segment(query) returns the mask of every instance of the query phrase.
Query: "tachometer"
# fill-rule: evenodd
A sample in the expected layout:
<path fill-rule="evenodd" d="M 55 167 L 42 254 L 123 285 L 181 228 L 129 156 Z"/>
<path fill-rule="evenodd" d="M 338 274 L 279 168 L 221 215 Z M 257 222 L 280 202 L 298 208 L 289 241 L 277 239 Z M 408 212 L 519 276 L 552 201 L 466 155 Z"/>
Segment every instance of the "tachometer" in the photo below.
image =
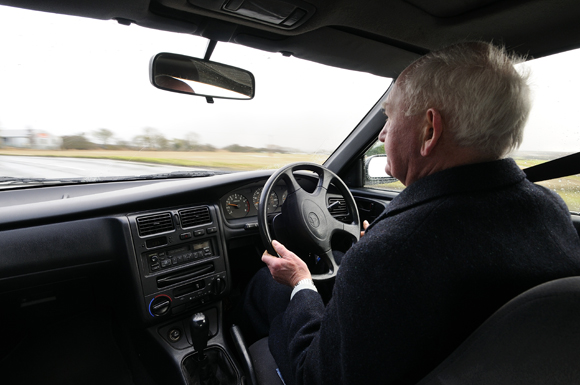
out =
<path fill-rule="evenodd" d="M 240 218 L 245 217 L 248 213 L 250 208 L 250 204 L 247 198 L 240 194 L 235 193 L 231 195 L 226 199 L 226 210 L 229 215 L 235 218 Z"/>

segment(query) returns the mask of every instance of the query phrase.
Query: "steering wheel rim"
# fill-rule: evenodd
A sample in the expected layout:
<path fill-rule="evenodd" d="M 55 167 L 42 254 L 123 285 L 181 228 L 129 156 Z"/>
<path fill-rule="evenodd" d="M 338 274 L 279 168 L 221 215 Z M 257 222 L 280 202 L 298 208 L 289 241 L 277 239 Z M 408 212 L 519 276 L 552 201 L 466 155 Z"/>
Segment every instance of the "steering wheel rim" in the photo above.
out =
<path fill-rule="evenodd" d="M 313 280 L 320 281 L 330 279 L 336 276 L 338 267 L 333 255 L 330 242 L 332 237 L 338 232 L 342 232 L 352 235 L 357 242 L 360 237 L 360 218 L 355 201 L 346 184 L 334 173 L 323 166 L 314 163 L 304 162 L 288 164 L 276 171 L 265 184 L 261 193 L 258 209 L 258 224 L 259 232 L 268 252 L 272 255 L 277 255 L 271 244 L 272 240 L 268 224 L 268 200 L 275 185 L 282 179 L 287 184 L 288 192 L 286 200 L 282 206 L 282 212 L 274 217 L 273 226 L 278 237 L 283 233 L 288 237 L 297 239 L 323 260 L 328 269 L 328 273 L 312 275 Z M 326 200 L 327 190 L 331 183 L 336 187 L 345 200 L 346 205 L 352 219 L 352 223 L 344 223 L 337 220 L 330 214 Z M 293 173 L 302 170 L 315 172 L 319 178 L 318 183 L 314 191 L 310 193 L 302 189 L 298 183 Z M 283 231 L 279 233 L 276 228 Z"/>

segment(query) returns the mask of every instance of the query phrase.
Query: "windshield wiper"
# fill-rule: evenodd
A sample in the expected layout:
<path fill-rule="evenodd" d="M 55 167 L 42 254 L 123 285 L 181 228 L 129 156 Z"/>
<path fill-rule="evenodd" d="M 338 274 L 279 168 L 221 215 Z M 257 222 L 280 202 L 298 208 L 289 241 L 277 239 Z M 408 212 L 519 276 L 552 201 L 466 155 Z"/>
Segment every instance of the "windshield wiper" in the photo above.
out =
<path fill-rule="evenodd" d="M 40 184 L 81 183 L 120 181 L 146 180 L 165 179 L 188 178 L 208 177 L 220 174 L 224 174 L 227 172 L 213 171 L 173 171 L 175 172 L 155 174 L 132 176 L 111 176 L 89 177 L 63 178 L 24 178 L 8 177 L 6 176 L 0 177 L 0 185 Z"/>
<path fill-rule="evenodd" d="M 65 182 L 69 183 L 73 183 L 82 182 L 84 178 L 64 178 L 58 179 L 36 178 L 27 178 L 5 177 L 0 177 L 0 184 L 7 184 L 5 185 L 13 184 L 42 184 L 61 183 Z"/>
<path fill-rule="evenodd" d="M 115 178 L 111 180 L 143 180 L 166 179 L 189 178 L 209 177 L 216 175 L 226 174 L 228 172 L 220 171 L 173 171 L 175 172 L 144 175 L 134 176 L 112 177 L 103 177 L 106 178 Z"/>

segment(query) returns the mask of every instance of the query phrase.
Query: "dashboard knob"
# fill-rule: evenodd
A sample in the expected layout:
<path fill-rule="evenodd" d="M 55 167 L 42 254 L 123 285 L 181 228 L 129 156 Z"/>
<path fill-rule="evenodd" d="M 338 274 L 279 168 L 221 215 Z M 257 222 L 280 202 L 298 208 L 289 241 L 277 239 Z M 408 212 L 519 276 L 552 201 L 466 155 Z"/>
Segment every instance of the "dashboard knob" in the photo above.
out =
<path fill-rule="evenodd" d="M 225 279 L 219 277 L 215 279 L 214 279 L 211 284 L 211 291 L 213 295 L 217 295 L 221 294 L 224 290 L 226 286 L 226 284 Z"/>
<path fill-rule="evenodd" d="M 165 295 L 161 295 L 156 297 L 151 301 L 149 306 L 149 310 L 152 316 L 161 316 L 165 314 L 169 311 L 171 304 L 171 298 Z"/>

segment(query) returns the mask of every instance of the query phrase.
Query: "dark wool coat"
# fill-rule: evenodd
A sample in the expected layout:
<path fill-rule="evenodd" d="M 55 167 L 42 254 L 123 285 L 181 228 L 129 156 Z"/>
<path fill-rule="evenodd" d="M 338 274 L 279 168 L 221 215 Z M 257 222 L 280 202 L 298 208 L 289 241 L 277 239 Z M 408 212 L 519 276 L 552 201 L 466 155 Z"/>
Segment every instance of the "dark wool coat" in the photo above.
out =
<path fill-rule="evenodd" d="M 464 166 L 442 171 L 415 182 L 390 203 L 385 211 L 367 230 L 365 235 L 343 258 L 330 302 L 325 309 L 319 294 L 311 290 L 301 290 L 290 302 L 285 312 L 272 322 L 269 339 L 270 349 L 287 384 L 413 384 L 422 378 L 448 355 L 491 314 L 514 296 L 540 283 L 562 277 L 580 274 L 580 240 L 572 224 L 569 212 L 562 200 L 553 192 L 529 182 L 512 159 Z"/>

